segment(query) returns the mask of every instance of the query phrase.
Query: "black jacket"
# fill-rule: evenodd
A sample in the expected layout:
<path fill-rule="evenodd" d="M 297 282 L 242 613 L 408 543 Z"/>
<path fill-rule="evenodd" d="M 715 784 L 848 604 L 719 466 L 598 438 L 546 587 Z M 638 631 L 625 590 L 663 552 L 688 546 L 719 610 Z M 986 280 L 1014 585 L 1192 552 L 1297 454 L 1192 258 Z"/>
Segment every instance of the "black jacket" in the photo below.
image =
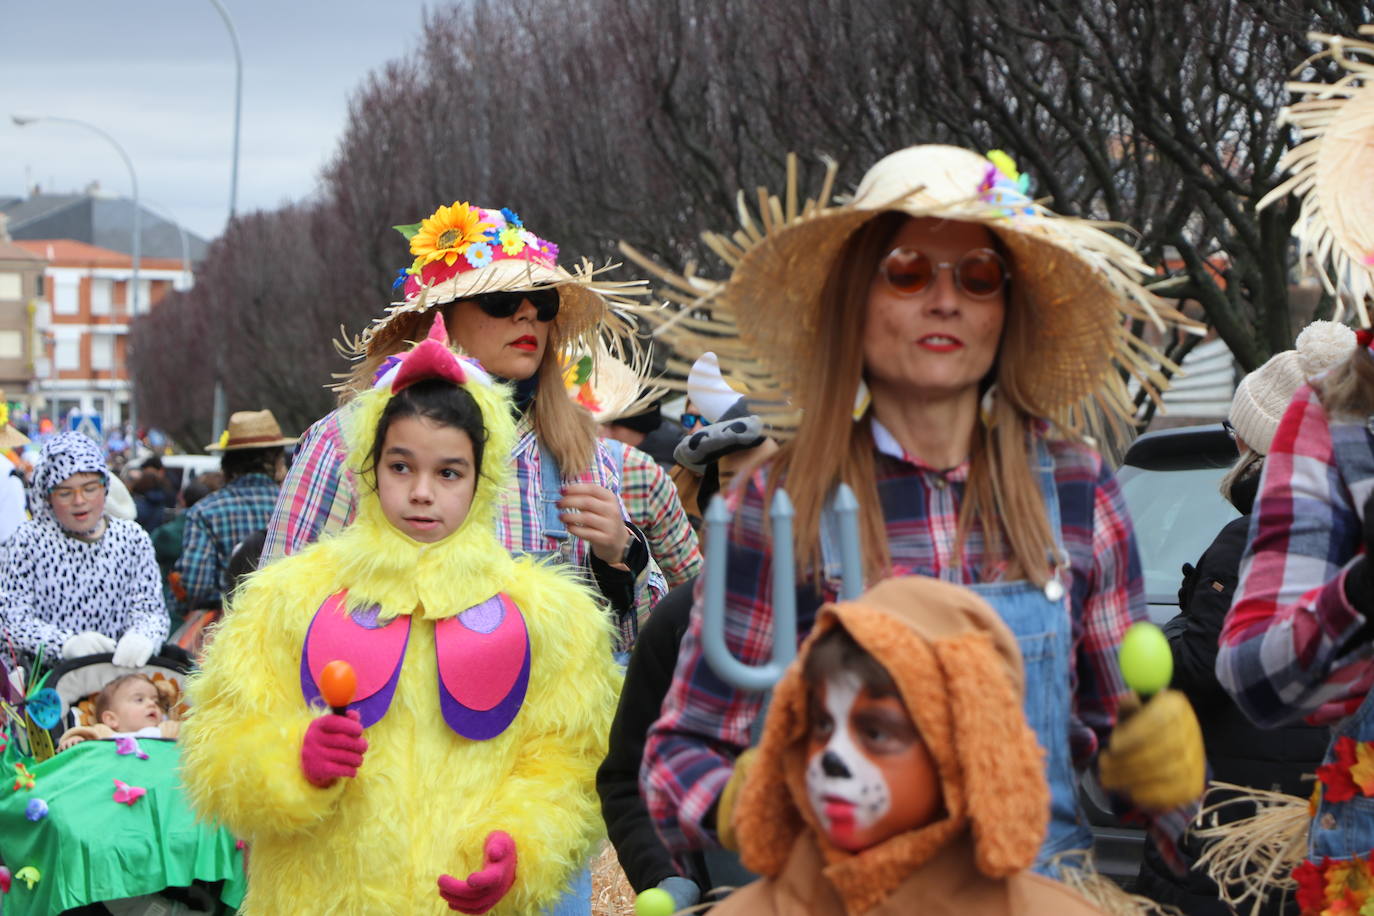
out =
<path fill-rule="evenodd" d="M 1329 737 L 1328 729 L 1298 725 L 1270 730 L 1256 728 L 1221 687 L 1215 673 L 1219 637 L 1238 583 L 1239 568 L 1247 543 L 1249 515 L 1259 478 L 1255 477 L 1234 486 L 1232 500 L 1244 514 L 1226 525 L 1194 566 L 1186 565 L 1178 599 L 1181 612 L 1164 626 L 1174 657 L 1173 687 L 1187 694 L 1201 725 L 1212 780 L 1306 797 L 1313 790 L 1311 778 L 1320 762 Z M 1218 900 L 1218 887 L 1204 875 L 1193 870 L 1182 876 L 1173 873 L 1152 843 L 1147 843 L 1139 879 L 1139 892 L 1159 902 L 1174 905 L 1192 916 L 1228 916 L 1232 911 Z M 1261 912 L 1267 915 L 1299 912 L 1291 899 L 1286 909 L 1273 900 Z M 1194 860 L 1203 850 L 1190 836 L 1185 841 L 1185 853 Z M 1224 820 L 1233 820 L 1250 812 L 1236 806 L 1222 811 Z"/>
<path fill-rule="evenodd" d="M 689 624 L 694 580 L 672 589 L 655 607 L 639 634 L 626 670 L 624 685 L 609 736 L 608 754 L 597 772 L 597 787 L 608 834 L 627 879 L 637 893 L 656 886 L 663 879 L 681 873 L 660 840 L 639 790 L 639 773 L 648 728 L 659 718 L 661 703 L 672 682 L 681 639 Z M 706 887 L 696 873 L 686 876 Z"/>

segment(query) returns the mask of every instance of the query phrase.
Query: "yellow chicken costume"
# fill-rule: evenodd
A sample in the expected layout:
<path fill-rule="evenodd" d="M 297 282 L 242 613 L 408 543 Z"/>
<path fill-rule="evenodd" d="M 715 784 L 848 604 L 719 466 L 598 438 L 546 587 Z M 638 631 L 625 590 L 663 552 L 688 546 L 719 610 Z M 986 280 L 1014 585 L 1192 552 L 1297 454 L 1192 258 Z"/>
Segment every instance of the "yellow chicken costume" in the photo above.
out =
<path fill-rule="evenodd" d="M 435 544 L 420 544 L 390 526 L 382 511 L 368 459 L 397 366 L 366 394 L 347 431 L 349 466 L 361 483 L 358 519 L 342 533 L 261 570 L 251 578 L 209 646 L 201 673 L 188 686 L 192 710 L 183 727 L 184 781 L 200 814 L 219 821 L 251 845 L 249 888 L 241 913 L 436 914 L 451 912 L 435 885 L 441 874 L 466 878 L 484 866 L 484 841 L 494 830 L 510 834 L 517 858 L 513 884 L 489 913 L 535 914 L 558 898 L 570 877 L 584 866 L 601 826 L 593 779 L 604 752 L 618 684 L 608 622 L 584 588 L 569 576 L 529 559 L 512 559 L 493 534 L 497 501 L 506 490 L 515 431 L 508 394 L 466 361 L 466 384 L 486 421 L 487 443 L 469 514 L 457 531 Z M 367 749 L 356 775 L 320 789 L 303 774 L 301 756 L 307 727 L 330 710 L 307 700 L 315 670 L 311 640 L 337 648 L 354 628 L 391 635 L 391 647 L 374 653 L 364 638 L 355 654 L 364 659 L 402 652 L 391 678 L 371 698 L 382 706 L 361 712 Z M 493 697 L 481 633 L 464 612 L 490 613 L 494 601 L 503 608 L 505 624 L 525 625 L 521 675 L 507 696 Z M 505 712 L 494 725 L 484 720 L 466 737 L 455 696 L 475 709 L 459 710 L 470 717 Z M 444 633 L 461 629 L 465 652 L 444 661 Z M 316 635 L 333 627 L 334 643 Z M 379 681 L 364 671 L 359 682 Z"/>

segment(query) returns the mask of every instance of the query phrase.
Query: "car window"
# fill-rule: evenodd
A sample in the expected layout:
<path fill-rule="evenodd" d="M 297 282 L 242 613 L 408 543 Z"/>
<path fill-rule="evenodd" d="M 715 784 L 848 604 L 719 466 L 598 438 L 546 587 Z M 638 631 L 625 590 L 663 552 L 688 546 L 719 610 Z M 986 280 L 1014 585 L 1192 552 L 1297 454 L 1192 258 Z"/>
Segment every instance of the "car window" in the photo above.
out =
<path fill-rule="evenodd" d="M 1240 514 L 1218 491 L 1218 485 L 1227 468 L 1211 468 L 1168 470 L 1149 470 L 1127 465 L 1117 475 L 1134 528 L 1143 570 L 1147 600 L 1153 604 L 1176 604 L 1183 563 L 1194 564 L 1224 526 Z"/>

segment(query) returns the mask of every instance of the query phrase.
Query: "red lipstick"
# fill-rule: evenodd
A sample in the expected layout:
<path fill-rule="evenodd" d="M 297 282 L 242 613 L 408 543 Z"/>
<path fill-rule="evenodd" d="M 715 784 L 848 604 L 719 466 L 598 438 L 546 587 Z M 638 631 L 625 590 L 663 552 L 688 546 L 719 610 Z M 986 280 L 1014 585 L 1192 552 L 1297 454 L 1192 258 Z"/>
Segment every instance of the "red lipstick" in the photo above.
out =
<path fill-rule="evenodd" d="M 538 345 L 538 341 L 533 335 L 525 335 L 518 338 L 509 344 L 511 347 L 529 352 L 537 351 Z"/>

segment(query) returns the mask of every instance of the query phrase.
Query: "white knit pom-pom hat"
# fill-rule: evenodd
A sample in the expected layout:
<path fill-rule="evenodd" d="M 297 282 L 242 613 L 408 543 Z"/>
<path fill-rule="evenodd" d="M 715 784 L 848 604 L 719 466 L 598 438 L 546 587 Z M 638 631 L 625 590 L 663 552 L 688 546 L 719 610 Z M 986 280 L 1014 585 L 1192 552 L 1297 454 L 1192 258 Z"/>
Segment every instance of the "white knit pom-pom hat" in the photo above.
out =
<path fill-rule="evenodd" d="M 1253 450 L 1263 455 L 1267 453 L 1280 420 L 1294 394 L 1303 383 L 1333 367 L 1351 353 L 1357 344 L 1352 328 L 1338 322 L 1318 320 L 1307 326 L 1297 337 L 1295 349 L 1278 353 L 1259 368 L 1245 376 L 1237 387 L 1230 410 L 1229 419 L 1237 435 Z"/>

